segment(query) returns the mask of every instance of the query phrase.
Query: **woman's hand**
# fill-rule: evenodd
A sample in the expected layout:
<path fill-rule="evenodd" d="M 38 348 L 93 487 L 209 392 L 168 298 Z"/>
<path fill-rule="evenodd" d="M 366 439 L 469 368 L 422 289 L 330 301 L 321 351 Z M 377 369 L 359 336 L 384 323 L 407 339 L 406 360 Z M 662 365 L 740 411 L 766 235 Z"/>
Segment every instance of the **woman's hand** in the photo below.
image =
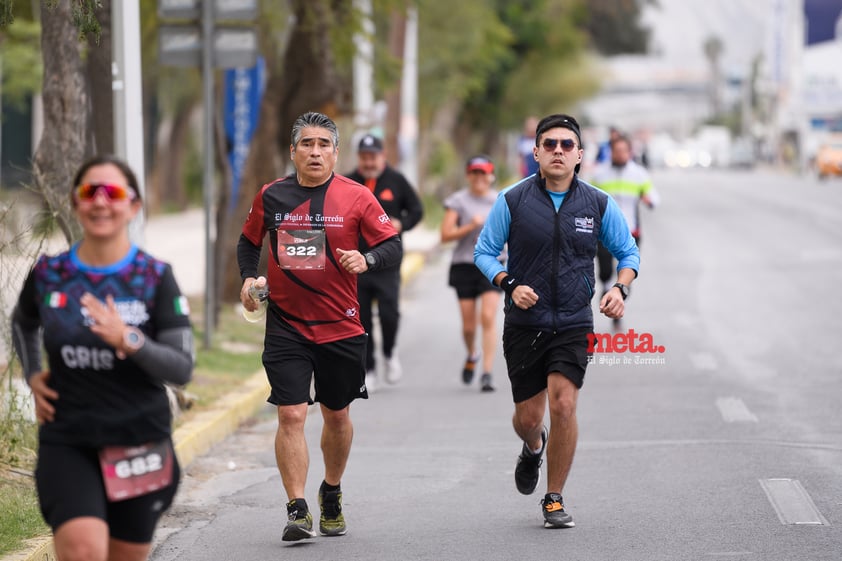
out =
<path fill-rule="evenodd" d="M 55 412 L 55 408 L 52 402 L 56 401 L 59 397 L 58 393 L 49 387 L 48 383 L 50 376 L 50 371 L 41 371 L 31 376 L 28 381 L 30 387 L 34 397 L 36 421 L 40 424 L 54 421 Z"/>
<path fill-rule="evenodd" d="M 90 293 L 85 293 L 80 300 L 81 304 L 86 308 L 89 316 L 92 321 L 90 328 L 92 332 L 98 336 L 105 342 L 119 351 L 123 348 L 123 337 L 127 326 L 123 321 L 118 311 L 112 295 L 107 296 L 104 303 Z"/>

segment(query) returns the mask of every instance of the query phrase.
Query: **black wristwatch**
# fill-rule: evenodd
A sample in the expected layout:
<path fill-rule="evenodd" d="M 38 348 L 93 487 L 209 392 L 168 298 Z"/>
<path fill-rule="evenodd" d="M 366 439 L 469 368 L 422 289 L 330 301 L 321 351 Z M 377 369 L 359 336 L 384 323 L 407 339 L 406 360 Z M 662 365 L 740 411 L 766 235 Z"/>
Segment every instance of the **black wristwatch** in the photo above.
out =
<path fill-rule="evenodd" d="M 368 252 L 364 254 L 365 260 L 369 270 L 373 270 L 377 264 L 377 260 L 375 255 L 372 252 Z"/>
<path fill-rule="evenodd" d="M 629 286 L 618 282 L 613 285 L 613 287 L 615 287 L 619 288 L 623 299 L 624 301 L 629 295 Z"/>

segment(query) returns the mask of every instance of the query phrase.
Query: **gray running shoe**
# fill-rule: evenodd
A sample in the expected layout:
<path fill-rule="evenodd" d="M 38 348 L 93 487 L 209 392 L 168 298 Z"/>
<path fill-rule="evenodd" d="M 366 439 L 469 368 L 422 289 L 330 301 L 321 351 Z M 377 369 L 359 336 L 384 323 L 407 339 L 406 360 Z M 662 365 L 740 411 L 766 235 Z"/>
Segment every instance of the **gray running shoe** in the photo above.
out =
<path fill-rule="evenodd" d="M 518 458 L 515 470 L 515 480 L 517 489 L 521 494 L 528 495 L 534 492 L 540 480 L 540 467 L 542 464 L 542 456 L 545 449 L 548 436 L 548 432 L 546 426 L 542 429 L 541 437 L 542 441 L 542 449 L 537 453 L 533 453 L 524 441 L 522 450 Z"/>
<path fill-rule="evenodd" d="M 306 502 L 302 499 L 294 499 L 287 504 L 288 518 L 288 522 L 283 531 L 282 541 L 297 541 L 303 539 L 315 538 L 316 534 L 313 528 L 313 522 L 312 517 L 307 507 Z"/>
<path fill-rule="evenodd" d="M 342 495 L 341 490 L 331 491 L 325 491 L 322 486 L 319 491 L 319 500 L 321 512 L 319 529 L 321 534 L 325 536 L 339 536 L 344 535 L 347 531 L 344 516 L 342 513 Z"/>
<path fill-rule="evenodd" d="M 564 508 L 562 496 L 556 493 L 548 493 L 541 502 L 545 528 L 570 528 L 575 526 L 572 515 L 566 512 Z"/>

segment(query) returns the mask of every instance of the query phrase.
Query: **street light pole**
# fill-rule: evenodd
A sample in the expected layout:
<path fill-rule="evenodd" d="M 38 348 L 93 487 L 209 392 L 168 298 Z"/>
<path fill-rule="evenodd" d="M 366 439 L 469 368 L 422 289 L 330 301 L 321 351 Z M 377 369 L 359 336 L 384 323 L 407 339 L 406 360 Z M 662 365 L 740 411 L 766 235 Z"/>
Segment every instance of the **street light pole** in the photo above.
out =
<path fill-rule="evenodd" d="M 145 201 L 145 172 L 141 58 L 139 0 L 115 0 L 111 2 L 112 28 L 112 81 L 113 103 L 114 149 L 116 155 L 126 161 L 137 177 L 139 194 Z M 129 227 L 130 239 L 139 246 L 144 244 L 144 212 L 142 208 Z"/>
<path fill-rule="evenodd" d="M 204 170 L 203 174 L 205 223 L 205 254 L 206 264 L 204 326 L 204 349 L 210 348 L 214 321 L 215 297 L 214 280 L 214 247 L 215 233 L 213 229 L 213 214 L 215 186 L 214 167 L 214 109 L 215 105 L 213 85 L 213 73 L 214 67 L 213 58 L 214 8 L 215 2 L 206 1 L 202 4 L 202 67 L 204 118 Z"/>

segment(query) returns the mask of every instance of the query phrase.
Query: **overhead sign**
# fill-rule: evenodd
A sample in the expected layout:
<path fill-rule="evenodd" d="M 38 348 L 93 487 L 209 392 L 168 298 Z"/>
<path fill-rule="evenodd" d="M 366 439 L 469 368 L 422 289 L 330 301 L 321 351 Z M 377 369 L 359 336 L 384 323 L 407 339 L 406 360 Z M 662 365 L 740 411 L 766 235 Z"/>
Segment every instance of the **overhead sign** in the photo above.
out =
<path fill-rule="evenodd" d="M 256 30 L 242 27 L 215 27 L 213 37 L 213 67 L 220 68 L 252 67 L 256 64 L 258 50 Z M 201 66 L 202 46 L 202 35 L 198 27 L 190 25 L 168 25 L 159 27 L 159 60 L 162 65 L 182 67 L 197 67 Z"/>
<path fill-rule="evenodd" d="M 253 20 L 257 17 L 258 5 L 258 0 L 214 0 L 214 18 L 218 20 Z M 201 15 L 201 0 L 158 0 L 158 15 L 163 19 L 199 19 Z"/>

